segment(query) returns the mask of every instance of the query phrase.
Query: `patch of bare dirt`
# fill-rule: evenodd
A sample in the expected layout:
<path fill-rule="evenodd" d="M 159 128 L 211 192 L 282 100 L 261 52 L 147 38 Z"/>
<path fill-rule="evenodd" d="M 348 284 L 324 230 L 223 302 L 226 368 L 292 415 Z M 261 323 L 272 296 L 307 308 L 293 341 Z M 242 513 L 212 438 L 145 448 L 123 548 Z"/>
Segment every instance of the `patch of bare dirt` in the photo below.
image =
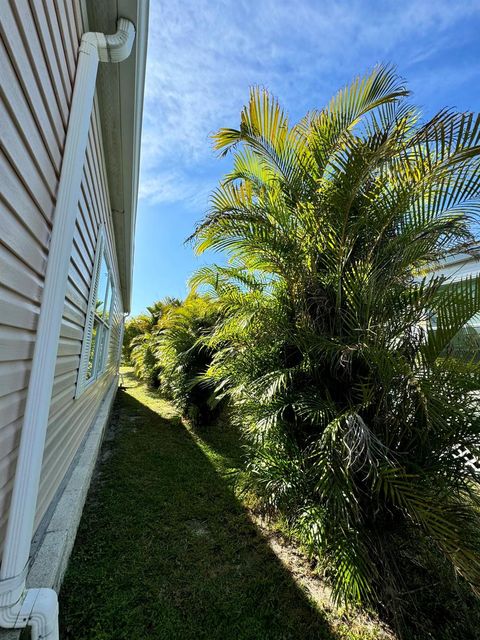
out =
<path fill-rule="evenodd" d="M 331 600 L 331 589 L 326 583 L 312 568 L 312 564 L 308 557 L 292 542 L 288 540 L 279 532 L 273 529 L 269 521 L 256 513 L 250 510 L 250 517 L 277 557 L 290 573 L 298 585 L 309 597 L 321 611 L 327 615 L 334 631 L 338 634 L 339 640 L 397 640 L 397 636 L 386 625 L 376 618 L 368 615 L 362 611 L 337 607 Z"/>

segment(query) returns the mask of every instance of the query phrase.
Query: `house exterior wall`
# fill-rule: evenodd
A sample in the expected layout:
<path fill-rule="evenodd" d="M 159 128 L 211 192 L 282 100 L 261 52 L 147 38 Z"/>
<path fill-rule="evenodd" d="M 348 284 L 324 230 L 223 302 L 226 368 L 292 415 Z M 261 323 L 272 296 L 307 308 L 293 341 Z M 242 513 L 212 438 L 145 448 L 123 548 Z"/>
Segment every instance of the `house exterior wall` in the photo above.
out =
<path fill-rule="evenodd" d="M 442 265 L 434 271 L 436 276 L 446 276 L 452 283 L 463 278 L 476 277 L 480 272 L 480 257 L 465 256 L 463 260 L 461 259 L 452 260 Z"/>
<path fill-rule="evenodd" d="M 2 141 L 0 156 L 1 193 L 0 198 L 0 551 L 4 539 L 37 325 L 54 211 L 75 72 L 77 52 L 81 34 L 86 31 L 79 0 L 46 0 L 42 3 L 23 0 L 5 0 L 1 12 L 0 73 L 3 95 L 0 101 L 0 130 Z M 37 526 L 58 488 L 116 373 L 118 348 L 123 313 L 104 157 L 98 103 L 95 99 L 82 182 L 57 359 L 36 519 Z M 102 224 L 116 287 L 107 367 L 104 374 L 75 399 L 76 385 L 98 234 Z"/>

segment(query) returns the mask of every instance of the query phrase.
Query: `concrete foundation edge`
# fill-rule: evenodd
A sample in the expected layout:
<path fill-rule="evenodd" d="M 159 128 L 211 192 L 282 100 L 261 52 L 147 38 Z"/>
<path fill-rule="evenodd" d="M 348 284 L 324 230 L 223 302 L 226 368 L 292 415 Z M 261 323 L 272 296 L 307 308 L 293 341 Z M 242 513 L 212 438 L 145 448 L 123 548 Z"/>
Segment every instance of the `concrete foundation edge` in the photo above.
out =
<path fill-rule="evenodd" d="M 63 491 L 56 503 L 42 539 L 37 549 L 27 577 L 27 587 L 50 587 L 59 592 L 73 547 L 90 483 L 97 460 L 100 448 L 118 387 L 118 378 L 115 377 L 102 402 L 95 419 L 85 439 Z M 19 640 L 21 630 L 8 630 L 0 629 L 0 640 Z"/>

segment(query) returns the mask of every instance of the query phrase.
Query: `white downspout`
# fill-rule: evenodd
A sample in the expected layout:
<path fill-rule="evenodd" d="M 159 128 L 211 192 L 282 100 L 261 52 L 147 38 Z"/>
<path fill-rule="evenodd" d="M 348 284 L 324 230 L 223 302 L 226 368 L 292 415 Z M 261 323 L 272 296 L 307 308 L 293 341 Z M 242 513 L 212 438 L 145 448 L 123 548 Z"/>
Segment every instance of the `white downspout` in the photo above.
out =
<path fill-rule="evenodd" d="M 58 599 L 54 590 L 48 588 L 26 589 L 26 579 L 47 427 L 61 325 L 67 286 L 67 281 L 85 156 L 99 60 L 105 62 L 120 62 L 129 56 L 135 36 L 135 27 L 128 19 L 120 18 L 117 24 L 117 33 L 113 35 L 89 32 L 84 34 L 81 41 L 60 177 L 41 306 L 25 410 L 18 458 L 0 574 L 0 627 L 12 629 L 32 626 L 31 639 L 36 640 L 43 639 L 58 640 Z"/>

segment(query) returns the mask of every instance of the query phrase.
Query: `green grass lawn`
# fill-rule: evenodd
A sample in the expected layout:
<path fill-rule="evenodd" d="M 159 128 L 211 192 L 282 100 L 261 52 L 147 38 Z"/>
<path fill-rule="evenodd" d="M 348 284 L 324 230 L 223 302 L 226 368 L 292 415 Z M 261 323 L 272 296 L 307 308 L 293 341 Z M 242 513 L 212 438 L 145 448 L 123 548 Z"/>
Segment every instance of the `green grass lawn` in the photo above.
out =
<path fill-rule="evenodd" d="M 239 450 L 235 432 L 218 426 L 195 431 L 182 423 L 169 404 L 137 382 L 129 371 L 125 375 L 126 391 L 119 391 L 101 456 L 101 463 L 89 493 L 74 550 L 60 596 L 62 638 L 80 640 L 208 639 L 213 640 L 280 640 L 284 639 L 365 640 L 380 637 L 372 625 L 356 631 L 335 623 L 328 607 L 323 612 L 298 585 L 252 522 L 235 493 L 231 471 L 238 463 Z"/>

